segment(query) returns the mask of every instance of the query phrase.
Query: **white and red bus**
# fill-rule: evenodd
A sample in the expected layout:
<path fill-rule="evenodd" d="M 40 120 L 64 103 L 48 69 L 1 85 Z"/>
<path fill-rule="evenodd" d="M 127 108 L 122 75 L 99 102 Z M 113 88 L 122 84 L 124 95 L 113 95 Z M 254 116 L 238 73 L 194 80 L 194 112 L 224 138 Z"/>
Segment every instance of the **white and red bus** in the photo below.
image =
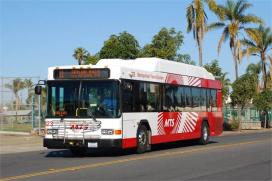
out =
<path fill-rule="evenodd" d="M 157 58 L 140 58 L 133 60 L 109 59 L 102 59 L 95 65 L 82 65 L 50 67 L 46 84 L 47 88 L 47 110 L 45 122 L 45 130 L 44 147 L 55 149 L 62 148 L 69 148 L 74 154 L 82 153 L 89 148 L 93 149 L 98 148 L 136 148 L 138 153 L 142 153 L 150 149 L 152 144 L 171 142 L 181 140 L 198 139 L 200 144 L 207 144 L 210 136 L 216 136 L 221 134 L 223 129 L 222 102 L 222 95 L 220 82 L 214 79 L 214 76 L 201 67 L 175 62 Z"/>

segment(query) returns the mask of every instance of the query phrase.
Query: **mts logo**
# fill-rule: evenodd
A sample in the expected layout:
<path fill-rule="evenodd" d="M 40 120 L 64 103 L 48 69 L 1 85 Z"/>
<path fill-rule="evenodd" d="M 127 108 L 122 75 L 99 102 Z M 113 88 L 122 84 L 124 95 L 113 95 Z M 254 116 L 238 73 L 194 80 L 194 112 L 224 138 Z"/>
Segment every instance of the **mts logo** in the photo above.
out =
<path fill-rule="evenodd" d="M 165 122 L 164 127 L 174 127 L 174 122 L 175 124 L 174 119 L 175 118 L 168 118 L 170 119 L 166 119 Z"/>

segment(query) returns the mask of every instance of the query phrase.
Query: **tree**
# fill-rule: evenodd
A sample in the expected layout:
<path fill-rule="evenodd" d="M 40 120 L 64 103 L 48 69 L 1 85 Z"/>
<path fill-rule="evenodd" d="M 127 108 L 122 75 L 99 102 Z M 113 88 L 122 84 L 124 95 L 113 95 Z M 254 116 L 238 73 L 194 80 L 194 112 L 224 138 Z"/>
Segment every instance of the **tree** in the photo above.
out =
<path fill-rule="evenodd" d="M 88 51 L 81 47 L 77 48 L 74 50 L 74 52 L 73 57 L 77 60 L 79 65 L 83 65 L 85 62 L 88 52 Z"/>
<path fill-rule="evenodd" d="M 17 111 L 19 108 L 20 102 L 19 91 L 25 88 L 25 84 L 24 81 L 20 80 L 22 79 L 16 78 L 18 79 L 14 79 L 12 83 L 13 84 L 5 84 L 5 87 L 11 90 L 13 93 L 15 97 L 15 110 Z"/>
<path fill-rule="evenodd" d="M 261 67 L 263 78 L 263 85 L 265 90 L 267 86 L 267 79 L 266 62 L 267 58 L 269 55 L 268 54 L 272 47 L 272 33 L 269 27 L 265 28 L 265 27 L 261 25 L 257 28 L 246 28 L 245 30 L 249 38 L 250 39 L 243 39 L 242 43 L 247 46 L 246 50 L 246 54 L 249 55 L 259 56 L 261 60 Z"/>
<path fill-rule="evenodd" d="M 190 58 L 192 57 L 188 54 L 178 54 L 174 59 L 174 61 L 183 63 L 192 65 L 196 65 L 195 61 Z"/>
<path fill-rule="evenodd" d="M 260 93 L 253 99 L 253 103 L 255 107 L 265 115 L 265 119 L 266 118 L 264 123 L 264 127 L 268 127 L 267 121 L 268 115 L 268 110 L 272 109 L 272 91 L 270 90 L 264 90 L 264 91 Z"/>
<path fill-rule="evenodd" d="M 235 2 L 232 0 L 227 0 L 225 6 L 221 5 L 218 5 L 216 13 L 220 19 L 220 22 L 214 23 L 208 26 L 208 30 L 216 29 L 219 28 L 223 28 L 223 32 L 219 41 L 218 46 L 218 55 L 219 53 L 223 42 L 225 42 L 228 38 L 229 40 L 229 46 L 231 50 L 232 53 L 235 70 L 235 75 L 237 81 L 238 78 L 238 61 L 240 64 L 240 62 L 242 58 L 242 49 L 240 40 L 240 36 L 242 32 L 242 30 L 246 28 L 246 24 L 247 25 L 251 23 L 262 23 L 262 20 L 258 17 L 251 14 L 245 14 L 245 12 L 248 8 L 252 6 L 252 5 L 245 0 L 239 0 Z"/>
<path fill-rule="evenodd" d="M 86 57 L 85 63 L 87 64 L 91 64 L 95 65 L 98 61 L 99 59 L 99 55 L 98 54 L 94 55 L 91 55 L 89 52 Z"/>
<path fill-rule="evenodd" d="M 177 52 L 182 44 L 183 44 L 183 36 L 181 32 L 180 31 L 176 32 L 177 31 L 173 28 L 169 29 L 165 28 L 162 28 L 153 38 L 151 43 L 144 46 L 141 53 L 140 57 L 156 57 L 165 59 L 174 60 L 177 55 Z"/>
<path fill-rule="evenodd" d="M 219 65 L 218 60 L 212 60 L 212 62 L 208 64 L 206 64 L 203 66 L 206 70 L 214 75 L 214 76 L 219 77 L 223 74 L 222 71 L 221 67 Z"/>
<path fill-rule="evenodd" d="M 31 79 L 25 79 L 24 82 L 24 86 L 25 84 L 24 88 L 26 88 L 28 93 L 28 96 L 26 100 L 26 103 L 29 104 L 31 103 L 31 99 L 34 93 L 33 91 L 33 87 L 34 87 L 33 83 Z"/>
<path fill-rule="evenodd" d="M 223 73 L 221 68 L 218 63 L 218 60 L 213 60 L 210 64 L 206 64 L 203 66 L 206 70 L 214 75 L 216 79 L 220 81 L 222 85 L 222 95 L 224 102 L 226 101 L 229 95 L 229 91 L 231 83 L 230 84 L 230 79 L 227 78 L 227 72 Z"/>
<path fill-rule="evenodd" d="M 256 81 L 253 77 L 252 79 L 252 75 L 248 74 L 245 74 L 240 77 L 232 84 L 232 88 L 233 90 L 230 96 L 231 97 L 232 105 L 234 106 L 236 105 L 242 109 L 246 106 L 245 105 L 249 103 L 256 94 Z"/>
<path fill-rule="evenodd" d="M 260 93 L 253 99 L 253 103 L 255 107 L 259 110 L 266 110 L 266 111 L 270 109 L 272 109 L 272 91 L 268 90 L 266 90 Z"/>
<path fill-rule="evenodd" d="M 217 79 L 221 82 L 222 86 L 222 95 L 224 102 L 224 104 L 227 100 L 230 93 L 230 89 L 231 83 L 229 78 L 227 78 L 227 74 L 228 74 L 226 71 L 225 73 L 221 73 L 223 74 Z"/>
<path fill-rule="evenodd" d="M 134 59 L 138 57 L 139 55 L 140 49 L 138 41 L 136 40 L 134 36 L 125 31 L 117 35 L 111 35 L 109 39 L 105 41 L 103 46 L 100 51 L 99 55 L 101 59 L 106 58 L 111 58 L 130 59 Z"/>
<path fill-rule="evenodd" d="M 261 72 L 261 65 L 260 63 L 256 64 L 250 63 L 252 64 L 249 64 L 246 70 L 246 73 L 252 76 L 253 80 L 254 78 L 256 82 L 256 89 L 258 93 L 260 91 L 259 80 L 259 76 Z"/>
<path fill-rule="evenodd" d="M 211 10 L 216 11 L 217 7 L 216 4 L 214 0 L 204 0 L 206 1 L 200 0 L 193 0 L 191 4 L 187 7 L 186 11 L 187 25 L 187 33 L 192 32 L 193 32 L 193 36 L 197 43 L 199 55 L 199 66 L 202 66 L 203 62 L 202 57 L 202 45 L 204 37 L 207 27 L 207 17 L 206 13 L 204 9 L 204 2 L 208 5 Z"/>

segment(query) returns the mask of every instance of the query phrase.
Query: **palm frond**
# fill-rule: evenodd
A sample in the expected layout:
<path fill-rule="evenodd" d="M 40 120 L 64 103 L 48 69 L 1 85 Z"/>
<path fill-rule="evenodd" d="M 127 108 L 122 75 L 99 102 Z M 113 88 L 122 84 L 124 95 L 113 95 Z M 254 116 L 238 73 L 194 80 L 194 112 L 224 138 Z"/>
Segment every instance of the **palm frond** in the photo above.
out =
<path fill-rule="evenodd" d="M 254 28 L 246 28 L 244 29 L 249 38 L 255 42 L 254 44 L 252 41 L 251 41 L 253 44 L 250 45 L 253 46 L 257 47 L 259 43 L 260 45 L 262 41 L 262 39 L 261 32 L 257 30 L 259 29 Z"/>
<path fill-rule="evenodd" d="M 240 24 L 255 23 L 262 24 L 264 23 L 262 19 L 254 15 L 249 14 L 247 15 L 240 15 L 239 17 L 239 21 L 242 23 Z"/>
<path fill-rule="evenodd" d="M 229 38 L 229 34 L 228 27 L 225 27 L 224 31 L 223 32 L 219 41 L 217 51 L 219 55 L 221 48 L 222 44 L 227 38 L 228 36 Z"/>
<path fill-rule="evenodd" d="M 245 2 L 240 6 L 240 7 L 238 11 L 238 14 L 243 14 L 245 10 L 251 7 L 252 5 L 252 4 Z"/>
<path fill-rule="evenodd" d="M 216 23 L 211 23 L 211 24 L 207 26 L 207 30 L 209 31 L 221 28 L 225 26 L 225 23 L 219 22 L 214 22 Z"/>
<path fill-rule="evenodd" d="M 193 28 L 194 25 L 195 13 L 193 5 L 192 4 L 188 6 L 186 10 L 187 26 L 187 33 L 191 32 Z"/>

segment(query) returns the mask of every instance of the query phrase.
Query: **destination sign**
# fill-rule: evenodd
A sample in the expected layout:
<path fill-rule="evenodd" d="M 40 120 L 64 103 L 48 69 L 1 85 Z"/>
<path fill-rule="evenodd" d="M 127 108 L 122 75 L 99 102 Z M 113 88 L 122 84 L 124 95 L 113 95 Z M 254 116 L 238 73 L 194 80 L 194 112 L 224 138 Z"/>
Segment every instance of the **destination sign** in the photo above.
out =
<path fill-rule="evenodd" d="M 110 77 L 110 72 L 108 68 L 97 69 L 97 68 L 95 69 L 55 69 L 54 72 L 54 79 L 105 79 Z"/>

